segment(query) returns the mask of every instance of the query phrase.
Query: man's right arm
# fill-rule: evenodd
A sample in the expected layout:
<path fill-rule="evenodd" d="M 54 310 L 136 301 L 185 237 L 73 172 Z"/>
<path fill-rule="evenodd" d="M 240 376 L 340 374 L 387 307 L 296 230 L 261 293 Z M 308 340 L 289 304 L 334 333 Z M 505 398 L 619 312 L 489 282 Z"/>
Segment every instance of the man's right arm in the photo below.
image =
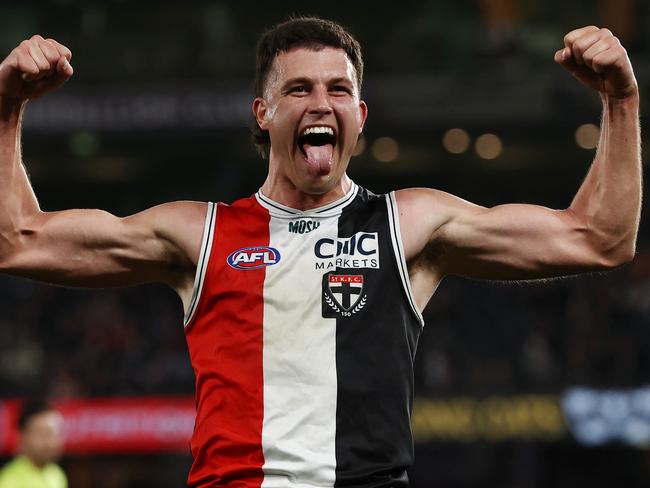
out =
<path fill-rule="evenodd" d="M 62 85 L 72 74 L 70 50 L 54 41 L 35 36 L 17 47 L 0 65 L 0 271 L 10 274 L 58 284 L 76 286 L 114 286 L 156 281 L 167 283 L 178 290 L 186 288 L 192 277 L 198 255 L 206 205 L 198 202 L 180 202 L 165 204 L 126 218 L 120 218 L 100 210 L 69 210 L 57 212 L 43 212 L 40 208 L 21 160 L 20 147 L 20 131 L 22 115 L 26 102 Z"/>

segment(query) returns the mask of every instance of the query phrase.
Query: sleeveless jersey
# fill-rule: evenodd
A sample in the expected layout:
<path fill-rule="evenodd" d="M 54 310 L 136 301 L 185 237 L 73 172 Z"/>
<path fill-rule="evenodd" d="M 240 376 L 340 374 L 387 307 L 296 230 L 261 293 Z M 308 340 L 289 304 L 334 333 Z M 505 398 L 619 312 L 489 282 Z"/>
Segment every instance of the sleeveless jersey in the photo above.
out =
<path fill-rule="evenodd" d="M 191 487 L 331 487 L 396 488 L 409 486 L 406 471 L 413 457 L 410 417 L 413 394 L 413 359 L 423 321 L 412 297 L 400 234 L 395 194 L 377 196 L 353 184 L 349 193 L 337 201 L 310 211 L 299 211 L 274 202 L 260 192 L 230 205 L 209 203 L 192 300 L 185 316 L 186 336 L 196 380 L 197 417 L 191 445 L 194 462 L 187 481 Z"/>

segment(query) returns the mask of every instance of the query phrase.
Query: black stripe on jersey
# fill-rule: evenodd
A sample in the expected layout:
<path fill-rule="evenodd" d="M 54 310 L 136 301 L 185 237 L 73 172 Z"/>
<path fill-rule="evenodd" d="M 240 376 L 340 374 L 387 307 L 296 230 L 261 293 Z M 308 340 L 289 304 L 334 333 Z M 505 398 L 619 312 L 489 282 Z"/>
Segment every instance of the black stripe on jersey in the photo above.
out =
<path fill-rule="evenodd" d="M 410 415 L 413 398 L 413 361 L 421 326 L 412 309 L 402 284 L 401 275 L 393 249 L 387 204 L 384 196 L 375 196 L 362 189 L 354 201 L 344 209 L 339 219 L 338 238 L 348 238 L 360 232 L 378 233 L 379 268 L 337 268 L 334 273 L 351 282 L 356 288 L 353 299 L 348 286 L 346 303 L 350 311 L 359 308 L 352 305 L 358 296 L 366 296 L 366 302 L 354 313 L 340 314 L 336 317 L 337 414 L 336 423 L 336 487 L 378 488 L 383 487 L 403 488 L 408 486 L 406 469 L 413 461 L 413 446 L 410 425 Z M 361 280 L 364 288 L 358 291 Z M 328 286 L 324 278 L 323 287 Z"/>

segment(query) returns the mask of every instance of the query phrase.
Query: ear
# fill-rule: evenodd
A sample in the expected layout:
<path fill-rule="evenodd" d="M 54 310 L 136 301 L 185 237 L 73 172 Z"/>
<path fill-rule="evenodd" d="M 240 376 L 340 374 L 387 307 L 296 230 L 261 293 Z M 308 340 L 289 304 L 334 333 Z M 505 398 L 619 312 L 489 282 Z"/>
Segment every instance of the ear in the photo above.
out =
<path fill-rule="evenodd" d="M 360 128 L 359 132 L 361 133 L 363 130 L 368 113 L 368 108 L 366 104 L 362 99 L 359 103 L 360 121 Z"/>
<path fill-rule="evenodd" d="M 267 130 L 267 126 L 268 124 L 266 116 L 267 112 L 267 103 L 262 97 L 258 97 L 254 99 L 252 106 L 252 110 L 257 123 L 261 130 Z"/>

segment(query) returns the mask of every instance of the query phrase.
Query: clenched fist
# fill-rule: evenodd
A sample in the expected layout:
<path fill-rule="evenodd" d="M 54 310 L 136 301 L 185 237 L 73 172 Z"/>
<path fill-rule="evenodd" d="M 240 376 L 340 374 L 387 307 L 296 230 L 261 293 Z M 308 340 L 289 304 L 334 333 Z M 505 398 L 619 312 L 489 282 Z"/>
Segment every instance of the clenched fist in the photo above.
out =
<path fill-rule="evenodd" d="M 0 65 L 0 98 L 9 101 L 21 102 L 41 96 L 47 92 L 57 88 L 67 81 L 73 75 L 73 69 L 70 63 L 72 52 L 66 47 L 52 39 L 45 39 L 39 35 L 34 35 L 28 40 L 21 42 L 7 57 Z"/>
<path fill-rule="evenodd" d="M 565 47 L 557 51 L 554 57 L 555 61 L 566 69 L 576 78 L 587 86 L 613 98 L 626 98 L 638 93 L 638 87 L 627 52 L 610 30 L 593 26 L 588 26 L 569 32 L 564 38 Z"/>

